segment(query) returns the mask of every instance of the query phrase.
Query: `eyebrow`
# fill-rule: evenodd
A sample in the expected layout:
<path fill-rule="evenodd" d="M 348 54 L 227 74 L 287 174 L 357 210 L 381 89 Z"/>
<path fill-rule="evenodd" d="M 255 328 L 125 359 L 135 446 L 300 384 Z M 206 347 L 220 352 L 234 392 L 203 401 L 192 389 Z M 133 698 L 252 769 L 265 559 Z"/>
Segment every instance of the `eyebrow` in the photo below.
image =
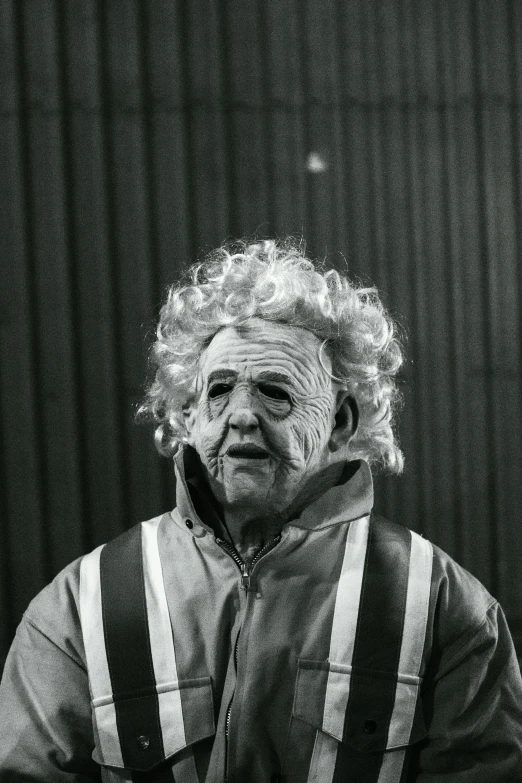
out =
<path fill-rule="evenodd" d="M 268 371 L 263 371 L 258 374 L 255 379 L 256 382 L 263 381 L 281 382 L 291 384 L 291 378 L 287 374 L 274 371 Z"/>
<path fill-rule="evenodd" d="M 265 370 L 255 376 L 255 382 L 262 382 L 266 381 L 278 383 L 282 382 L 290 384 L 292 379 L 287 374 L 275 371 Z M 210 373 L 207 382 L 209 384 L 216 380 L 223 379 L 237 378 L 238 374 L 235 370 L 223 368 L 217 368 Z"/>
<path fill-rule="evenodd" d="M 215 380 L 222 379 L 237 378 L 238 373 L 233 370 L 224 368 L 222 369 L 216 369 L 211 372 L 208 377 L 207 383 L 211 383 Z"/>

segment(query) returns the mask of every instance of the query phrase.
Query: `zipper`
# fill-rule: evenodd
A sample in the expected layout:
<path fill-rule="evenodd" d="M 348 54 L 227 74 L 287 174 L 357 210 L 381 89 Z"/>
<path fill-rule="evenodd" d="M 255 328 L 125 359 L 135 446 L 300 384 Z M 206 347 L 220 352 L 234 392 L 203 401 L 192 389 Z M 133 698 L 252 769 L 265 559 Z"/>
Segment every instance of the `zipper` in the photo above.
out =
<path fill-rule="evenodd" d="M 276 537 L 262 547 L 254 557 L 250 563 L 243 561 L 239 554 L 233 545 L 226 541 L 216 537 L 215 541 L 218 546 L 229 554 L 239 568 L 241 575 L 241 588 L 247 592 L 250 590 L 250 581 L 252 570 L 259 560 L 279 543 L 281 539 L 280 533 Z M 227 783 L 228 777 L 227 769 L 228 763 L 228 745 L 233 695 L 227 709 L 225 724 L 225 772 L 224 783 Z M 234 659 L 236 674 L 238 662 L 237 657 L 240 632 L 239 630 L 236 640 L 234 650 Z"/>
<path fill-rule="evenodd" d="M 223 539 L 217 538 L 215 540 L 217 545 L 222 549 L 227 552 L 237 565 L 241 573 L 241 588 L 247 591 L 250 589 L 250 580 L 252 571 L 259 560 L 279 543 L 281 539 L 281 534 L 278 534 L 276 537 L 266 544 L 259 550 L 250 563 L 243 561 L 239 554 L 233 545 Z"/>

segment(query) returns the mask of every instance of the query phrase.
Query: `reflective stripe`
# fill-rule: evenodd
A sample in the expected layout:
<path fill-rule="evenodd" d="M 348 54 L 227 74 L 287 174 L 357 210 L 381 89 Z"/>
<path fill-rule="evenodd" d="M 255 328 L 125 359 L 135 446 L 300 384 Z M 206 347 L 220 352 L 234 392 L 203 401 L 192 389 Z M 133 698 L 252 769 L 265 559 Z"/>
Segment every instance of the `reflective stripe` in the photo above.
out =
<path fill-rule="evenodd" d="M 384 753 L 379 776 L 378 783 L 399 783 L 401 776 L 406 754 L 406 748 L 389 751 Z"/>
<path fill-rule="evenodd" d="M 408 674 L 411 680 L 419 675 L 424 647 L 430 595 L 433 553 L 432 545 L 416 533 L 412 534 L 406 604 L 398 670 L 398 674 Z M 418 684 L 401 682 L 399 677 L 393 710 L 389 728 L 387 747 L 396 747 L 409 743 L 418 695 Z"/>
<path fill-rule="evenodd" d="M 157 691 L 159 686 L 158 700 L 159 714 L 164 746 L 172 752 L 186 746 L 186 741 L 180 692 L 179 688 L 163 692 L 161 686 L 178 678 L 173 638 L 166 596 L 164 587 L 158 543 L 158 528 L 161 516 L 148 522 L 142 523 L 142 540 L 143 562 L 147 616 L 152 658 Z"/>
<path fill-rule="evenodd" d="M 425 639 L 428 616 L 433 560 L 433 549 L 431 543 L 416 533 L 411 532 L 412 537 L 408 586 L 402 642 L 399 664 L 399 672 L 419 676 Z"/>
<path fill-rule="evenodd" d="M 162 516 L 142 524 L 142 539 L 143 565 L 147 614 L 151 651 L 158 698 L 159 715 L 164 746 L 171 754 L 186 746 L 186 740 L 180 689 L 175 687 L 177 679 L 177 668 L 171 624 L 164 584 L 158 541 L 158 529 Z M 192 748 L 191 746 L 177 761 L 174 768 L 186 783 L 199 783 Z"/>
<path fill-rule="evenodd" d="M 329 658 L 330 663 L 351 666 L 363 578 L 370 517 L 368 516 L 351 522 L 347 535 L 344 557 L 338 584 L 332 624 Z M 349 691 L 346 674 L 329 670 L 326 689 L 322 729 L 335 737 L 342 738 Z M 326 734 L 318 732 L 315 743 L 307 782 L 318 781 L 328 783 L 333 779 L 339 742 Z"/>
<path fill-rule="evenodd" d="M 339 743 L 342 739 L 350 694 L 350 678 L 346 674 L 354 663 L 354 645 L 361 602 L 361 593 L 368 547 L 369 517 L 353 522 L 348 533 L 345 552 L 338 586 L 332 626 L 329 661 L 330 665 L 326 689 L 322 727 L 323 731 L 317 733 L 307 782 L 318 781 L 329 783 L 335 778 Z M 388 732 L 387 751 L 383 753 L 381 766 L 376 783 L 396 783 L 400 781 L 418 700 L 419 678 L 428 617 L 433 554 L 431 544 L 415 533 L 408 531 L 401 536 L 409 548 L 408 573 L 403 576 L 405 603 L 403 624 L 397 651 L 399 655 L 396 686 Z M 348 668 L 337 672 L 335 664 Z"/>
<path fill-rule="evenodd" d="M 394 748 L 407 745 L 409 742 L 418 697 L 419 685 L 418 677 L 415 682 L 408 682 L 403 680 L 399 677 L 396 686 L 394 704 L 388 730 L 388 735 L 386 745 L 387 748 Z"/>
<path fill-rule="evenodd" d="M 389 749 L 409 744 L 418 696 L 419 678 L 428 617 L 433 555 L 432 545 L 416 533 L 411 532 L 411 547 L 406 604 L 398 670 L 399 674 L 394 705 L 389 727 L 387 745 Z M 406 747 L 384 753 L 378 783 L 399 783 L 406 753 Z"/>
<path fill-rule="evenodd" d="M 335 769 L 338 746 L 338 741 L 329 735 L 317 730 L 308 780 L 309 783 L 331 783 Z"/>
<path fill-rule="evenodd" d="M 347 536 L 344 558 L 338 585 L 332 625 L 329 659 L 330 663 L 351 666 L 352 662 L 363 578 L 370 517 L 367 516 L 351 523 Z M 323 730 L 339 738 L 343 737 L 344 721 L 349 695 L 348 678 L 331 670 L 328 676 L 323 717 Z M 342 684 L 339 688 L 339 680 Z"/>
<path fill-rule="evenodd" d="M 100 557 L 103 545 L 83 557 L 80 568 L 79 608 L 92 700 L 104 700 L 108 697 L 112 697 L 112 690 L 104 638 L 100 576 Z M 121 748 L 117 729 L 115 708 L 112 699 L 101 707 L 93 710 L 97 733 L 100 739 L 99 749 L 103 760 L 108 757 L 115 763 L 123 764 Z"/>

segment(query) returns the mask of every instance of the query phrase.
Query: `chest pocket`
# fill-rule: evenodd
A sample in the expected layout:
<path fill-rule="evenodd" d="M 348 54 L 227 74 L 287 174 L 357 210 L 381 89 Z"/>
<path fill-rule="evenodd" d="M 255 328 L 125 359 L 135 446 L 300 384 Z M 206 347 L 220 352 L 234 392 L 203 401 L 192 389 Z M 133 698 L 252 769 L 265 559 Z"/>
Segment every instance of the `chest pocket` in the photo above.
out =
<path fill-rule="evenodd" d="M 316 729 L 315 743 L 311 755 L 309 781 L 330 780 L 334 769 L 346 767 L 346 780 L 369 781 L 383 783 L 394 783 L 400 779 L 405 753 L 408 747 L 422 740 L 427 734 L 419 698 L 420 678 L 412 675 L 389 673 L 325 662 L 299 660 L 294 702 L 293 717 Z M 372 771 L 380 766 L 383 771 L 374 777 Z"/>
<path fill-rule="evenodd" d="M 96 748 L 93 754 L 94 760 L 105 767 L 146 772 L 152 770 L 162 763 L 179 753 L 180 759 L 186 766 L 191 753 L 191 746 L 202 739 L 213 736 L 215 732 L 215 726 L 211 683 L 209 676 L 157 686 L 152 693 L 134 692 L 113 700 L 112 697 L 95 699 L 93 703 L 93 718 Z M 184 776 L 191 781 L 194 777 Z"/>

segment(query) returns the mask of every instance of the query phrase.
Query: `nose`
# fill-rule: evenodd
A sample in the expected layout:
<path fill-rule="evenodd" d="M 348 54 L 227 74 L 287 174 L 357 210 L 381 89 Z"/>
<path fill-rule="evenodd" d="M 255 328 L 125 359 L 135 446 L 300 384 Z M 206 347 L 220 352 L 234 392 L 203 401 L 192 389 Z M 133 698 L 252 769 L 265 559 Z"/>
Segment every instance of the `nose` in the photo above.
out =
<path fill-rule="evenodd" d="M 255 402 L 251 393 L 246 390 L 236 390 L 230 403 L 232 409 L 229 418 L 229 425 L 231 429 L 236 430 L 242 433 L 252 432 L 259 428 L 259 420 L 254 408 Z"/>
<path fill-rule="evenodd" d="M 259 426 L 259 422 L 257 417 L 250 409 L 242 408 L 234 412 L 229 419 L 229 426 L 233 429 L 242 432 L 254 432 Z"/>

